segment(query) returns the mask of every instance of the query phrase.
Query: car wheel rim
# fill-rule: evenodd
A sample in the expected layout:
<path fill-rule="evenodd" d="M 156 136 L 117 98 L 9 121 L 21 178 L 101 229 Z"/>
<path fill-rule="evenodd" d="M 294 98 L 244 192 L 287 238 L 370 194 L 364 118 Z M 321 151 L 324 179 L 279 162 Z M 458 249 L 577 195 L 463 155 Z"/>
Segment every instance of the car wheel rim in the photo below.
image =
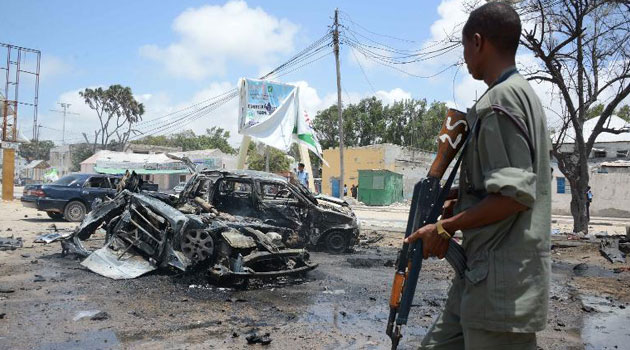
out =
<path fill-rule="evenodd" d="M 81 218 L 82 213 L 82 209 L 77 205 L 72 205 L 69 211 L 70 216 L 73 220 L 77 220 Z"/>
<path fill-rule="evenodd" d="M 211 258 L 214 252 L 214 241 L 212 237 L 207 231 L 201 231 L 191 230 L 184 235 L 181 246 L 184 254 L 194 262 L 200 262 Z"/>
<path fill-rule="evenodd" d="M 337 234 L 332 234 L 328 241 L 329 243 L 329 248 L 331 248 L 331 250 L 337 251 L 342 250 L 345 244 L 344 239 L 341 235 Z"/>

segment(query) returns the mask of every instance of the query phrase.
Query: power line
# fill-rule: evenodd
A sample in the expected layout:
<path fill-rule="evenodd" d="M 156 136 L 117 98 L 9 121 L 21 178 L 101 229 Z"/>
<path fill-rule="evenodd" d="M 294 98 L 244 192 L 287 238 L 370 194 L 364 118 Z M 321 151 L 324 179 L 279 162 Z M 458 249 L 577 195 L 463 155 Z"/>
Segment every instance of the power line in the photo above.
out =
<path fill-rule="evenodd" d="M 362 73 L 366 81 L 370 87 L 374 95 L 376 95 L 376 91 L 374 87 L 368 77 L 365 71 L 356 54 L 353 49 L 349 50 L 351 51 L 356 61 L 359 66 Z"/>

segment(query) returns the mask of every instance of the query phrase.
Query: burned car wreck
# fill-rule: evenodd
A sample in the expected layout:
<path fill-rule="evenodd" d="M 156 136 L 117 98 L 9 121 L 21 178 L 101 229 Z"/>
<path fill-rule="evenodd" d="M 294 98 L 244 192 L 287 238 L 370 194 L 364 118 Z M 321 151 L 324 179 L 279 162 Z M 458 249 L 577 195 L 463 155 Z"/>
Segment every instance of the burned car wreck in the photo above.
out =
<path fill-rule="evenodd" d="M 359 230 L 357 218 L 346 201 L 326 196 L 315 196 L 300 185 L 291 183 L 281 176 L 259 171 L 226 171 L 208 170 L 195 174 L 188 182 L 184 189 L 180 194 L 180 198 L 190 198 L 192 193 L 203 198 L 214 207 L 223 212 L 259 220 L 266 224 L 288 228 L 296 233 L 296 237 L 287 237 L 291 246 L 313 248 L 335 253 L 343 253 L 358 242 Z"/>
<path fill-rule="evenodd" d="M 91 270 L 104 276 L 116 279 L 134 278 L 159 268 L 174 268 L 184 271 L 206 271 L 210 279 L 218 282 L 237 283 L 253 278 L 265 278 L 299 274 L 313 269 L 318 265 L 309 261 L 309 253 L 304 249 L 294 248 L 299 240 L 295 230 L 255 218 L 232 215 L 217 208 L 207 200 L 212 192 L 207 176 L 196 173 L 181 192 L 179 197 L 155 192 L 140 191 L 142 179 L 133 172 L 124 176 L 119 185 L 118 192 L 113 199 L 102 202 L 90 212 L 73 233 L 59 239 L 64 254 L 75 254 L 85 258 L 81 264 Z M 90 252 L 83 244 L 101 226 L 106 231 L 104 247 Z"/>

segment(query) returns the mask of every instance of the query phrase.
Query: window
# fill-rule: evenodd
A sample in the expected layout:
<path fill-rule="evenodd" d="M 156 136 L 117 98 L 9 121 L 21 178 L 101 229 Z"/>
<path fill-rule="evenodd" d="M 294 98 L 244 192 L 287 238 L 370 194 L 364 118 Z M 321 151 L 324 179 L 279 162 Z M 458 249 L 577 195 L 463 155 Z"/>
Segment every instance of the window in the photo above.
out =
<path fill-rule="evenodd" d="M 556 177 L 557 185 L 557 192 L 558 194 L 562 194 L 566 193 L 566 188 L 565 183 L 566 181 L 564 177 Z"/>
<path fill-rule="evenodd" d="M 180 175 L 179 178 L 179 182 L 181 183 L 185 183 L 186 181 L 186 175 Z"/>
<path fill-rule="evenodd" d="M 626 150 L 617 150 L 617 158 L 627 158 L 628 156 L 628 152 L 630 151 Z"/>
<path fill-rule="evenodd" d="M 85 187 L 96 188 L 111 188 L 111 186 L 107 178 L 103 177 L 92 177 L 86 182 Z"/>
<path fill-rule="evenodd" d="M 286 199 L 292 199 L 294 198 L 293 194 L 287 187 L 282 184 L 274 183 L 261 183 L 261 187 L 262 195 L 263 200 Z"/>
<path fill-rule="evenodd" d="M 593 157 L 596 158 L 606 158 L 607 155 L 606 150 L 600 149 L 593 149 Z"/>
<path fill-rule="evenodd" d="M 109 178 L 112 188 L 115 189 L 120 181 L 120 178 L 116 177 L 111 177 Z"/>
<path fill-rule="evenodd" d="M 383 175 L 374 175 L 373 178 L 372 189 L 384 189 L 385 187 L 385 176 Z"/>
<path fill-rule="evenodd" d="M 222 195 L 229 194 L 243 195 L 248 196 L 251 192 L 251 184 L 247 182 L 235 181 L 227 180 L 221 182 L 219 186 L 219 191 Z"/>
<path fill-rule="evenodd" d="M 68 186 L 75 184 L 79 179 L 80 181 L 80 176 L 74 175 L 68 175 L 70 176 L 65 176 L 54 182 L 53 184 L 57 185 Z"/>

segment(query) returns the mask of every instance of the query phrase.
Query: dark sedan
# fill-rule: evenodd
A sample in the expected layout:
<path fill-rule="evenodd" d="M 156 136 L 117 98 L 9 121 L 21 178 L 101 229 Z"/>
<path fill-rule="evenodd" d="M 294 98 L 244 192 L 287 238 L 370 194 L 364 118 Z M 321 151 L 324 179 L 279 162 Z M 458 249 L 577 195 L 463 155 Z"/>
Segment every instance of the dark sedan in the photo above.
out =
<path fill-rule="evenodd" d="M 43 184 L 29 185 L 25 186 L 21 200 L 24 206 L 35 208 L 39 210 L 44 211 L 53 219 L 60 219 L 64 218 L 68 221 L 82 221 L 85 216 L 93 207 L 97 203 L 101 201 L 107 196 L 111 198 L 115 196 L 116 192 L 116 186 L 120 178 L 118 176 L 98 174 L 74 174 L 65 176 L 54 182 L 49 184 Z"/>

